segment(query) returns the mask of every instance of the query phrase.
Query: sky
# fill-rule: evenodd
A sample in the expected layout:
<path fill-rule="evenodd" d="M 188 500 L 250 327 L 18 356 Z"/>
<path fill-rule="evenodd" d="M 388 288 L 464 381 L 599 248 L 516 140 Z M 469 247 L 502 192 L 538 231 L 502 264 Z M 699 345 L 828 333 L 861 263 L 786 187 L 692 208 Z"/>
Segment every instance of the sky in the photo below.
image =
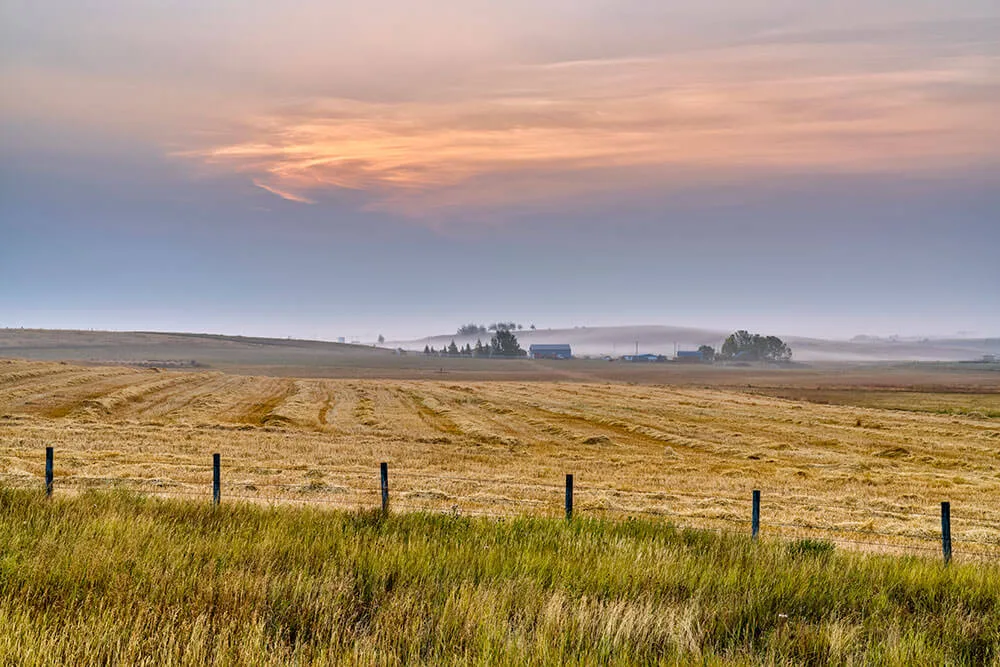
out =
<path fill-rule="evenodd" d="M 166 330 L 320 338 L 401 339 L 451 331 L 461 323 L 514 320 L 543 327 L 659 324 L 844 338 L 855 334 L 1000 336 L 1000 6 L 993 0 L 711 0 L 699 3 L 627 0 L 370 0 L 366 2 L 229 0 L 0 1 L 0 327 Z"/>

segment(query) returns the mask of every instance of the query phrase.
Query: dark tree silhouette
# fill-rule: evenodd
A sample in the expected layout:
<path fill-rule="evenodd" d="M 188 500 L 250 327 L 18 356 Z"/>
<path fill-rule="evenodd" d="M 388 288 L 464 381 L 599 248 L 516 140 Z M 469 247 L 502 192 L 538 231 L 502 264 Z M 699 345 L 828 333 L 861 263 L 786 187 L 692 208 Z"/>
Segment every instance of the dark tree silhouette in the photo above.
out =
<path fill-rule="evenodd" d="M 521 348 L 514 333 L 509 329 L 499 328 L 491 339 L 491 347 L 493 356 L 502 356 L 511 357 L 526 356 L 526 352 Z"/>
<path fill-rule="evenodd" d="M 789 346 L 776 336 L 763 336 L 759 334 L 751 334 L 745 330 L 738 330 L 728 337 L 723 344 L 721 351 L 721 357 L 728 359 L 741 358 L 739 359 L 781 362 L 788 362 L 792 356 L 792 352 Z"/>

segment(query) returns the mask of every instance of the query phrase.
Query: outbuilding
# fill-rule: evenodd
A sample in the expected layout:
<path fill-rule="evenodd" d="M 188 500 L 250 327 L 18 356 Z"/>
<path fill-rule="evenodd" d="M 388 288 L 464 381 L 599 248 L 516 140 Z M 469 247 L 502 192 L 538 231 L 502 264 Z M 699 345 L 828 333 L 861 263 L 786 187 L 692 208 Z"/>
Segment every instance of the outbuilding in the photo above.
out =
<path fill-rule="evenodd" d="M 653 363 L 663 361 L 666 359 L 661 355 L 646 353 L 647 354 L 623 355 L 622 360 L 627 362 L 646 363 Z"/>
<path fill-rule="evenodd" d="M 572 359 L 571 345 L 567 344 L 533 344 L 529 346 L 529 356 L 533 359 Z"/>

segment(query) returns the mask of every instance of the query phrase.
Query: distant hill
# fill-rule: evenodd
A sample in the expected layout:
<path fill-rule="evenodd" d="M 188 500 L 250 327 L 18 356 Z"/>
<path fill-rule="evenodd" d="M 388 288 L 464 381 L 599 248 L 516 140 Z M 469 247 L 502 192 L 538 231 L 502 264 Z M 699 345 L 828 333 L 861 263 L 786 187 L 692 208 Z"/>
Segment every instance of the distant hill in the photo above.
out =
<path fill-rule="evenodd" d="M 0 334 L 0 356 L 40 360 L 57 360 L 148 365 L 168 367 L 216 367 L 220 368 L 284 366 L 309 367 L 337 362 L 347 358 L 392 356 L 390 351 L 373 347 L 320 341 L 166 332 L 126 332 L 18 329 L 1 329 Z"/>
<path fill-rule="evenodd" d="M 170 367 L 208 367 L 231 371 L 276 374 L 326 375 L 343 368 L 423 368 L 424 356 L 394 357 L 393 348 L 422 352 L 425 344 L 441 349 L 454 339 L 459 346 L 474 345 L 478 337 L 487 343 L 491 335 L 465 336 L 440 335 L 406 341 L 390 341 L 379 347 L 323 341 L 166 332 L 123 332 L 21 329 L 0 329 L 0 357 L 58 361 L 73 361 Z M 908 361 L 977 361 L 987 354 L 1000 355 L 1000 338 L 900 340 L 865 337 L 847 341 L 781 336 L 792 347 L 795 361 L 810 362 L 830 361 L 851 362 Z M 650 325 L 528 330 L 516 332 L 523 348 L 535 343 L 569 343 L 577 355 L 621 355 L 635 352 L 637 340 L 639 352 L 672 355 L 675 349 L 688 350 L 706 344 L 718 348 L 730 332 L 695 328 Z"/>
<path fill-rule="evenodd" d="M 531 344 L 569 343 L 577 355 L 621 355 L 635 352 L 637 341 L 639 352 L 672 355 L 676 346 L 680 350 L 696 349 L 701 345 L 710 345 L 718 349 L 731 331 L 657 325 L 585 327 L 566 329 L 518 330 L 517 335 L 522 347 L 527 348 Z M 778 334 L 792 347 L 794 361 L 814 361 L 875 362 L 880 361 L 974 361 L 986 354 L 1000 355 L 1000 338 L 903 340 L 862 337 L 848 341 L 789 336 Z M 421 351 L 426 344 L 439 349 L 454 340 L 460 347 L 468 343 L 474 345 L 477 338 L 487 342 L 491 334 L 479 336 L 438 335 L 414 340 L 390 341 L 386 345 Z"/>

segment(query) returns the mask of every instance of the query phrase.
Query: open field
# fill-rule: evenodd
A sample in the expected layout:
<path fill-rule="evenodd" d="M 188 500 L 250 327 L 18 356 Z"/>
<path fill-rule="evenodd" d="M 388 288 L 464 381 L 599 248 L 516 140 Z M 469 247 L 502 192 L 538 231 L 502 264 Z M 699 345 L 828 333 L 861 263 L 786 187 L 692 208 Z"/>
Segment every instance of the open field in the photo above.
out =
<path fill-rule="evenodd" d="M 61 490 L 116 484 L 148 491 L 210 497 L 211 452 L 222 453 L 225 499 L 321 502 L 352 508 L 378 505 L 377 465 L 389 461 L 394 506 L 476 513 L 557 515 L 561 510 L 563 474 L 576 474 L 578 513 L 585 515 L 660 515 L 687 525 L 746 531 L 751 489 L 763 490 L 763 534 L 825 536 L 859 548 L 906 548 L 918 553 L 938 554 L 938 503 L 952 502 L 956 558 L 1000 554 L 1000 421 L 978 405 L 990 395 L 980 389 L 963 414 L 941 414 L 933 407 L 937 395 L 919 391 L 925 412 L 796 401 L 732 389 L 583 382 L 491 382 L 299 379 L 0 360 L 0 477 L 8 484 L 40 484 L 45 445 L 56 447 L 56 485 Z M 962 393 L 947 393 L 939 398 L 953 411 Z"/>
<path fill-rule="evenodd" d="M 348 513 L 296 507 L 221 506 L 102 492 L 45 501 L 40 493 L 0 489 L 0 664 L 63 664 L 782 664 L 997 665 L 1000 661 L 1000 567 L 849 553 L 818 542 L 788 542 L 675 529 L 658 519 L 627 521 L 520 519 L 508 521 L 421 514 Z"/>

